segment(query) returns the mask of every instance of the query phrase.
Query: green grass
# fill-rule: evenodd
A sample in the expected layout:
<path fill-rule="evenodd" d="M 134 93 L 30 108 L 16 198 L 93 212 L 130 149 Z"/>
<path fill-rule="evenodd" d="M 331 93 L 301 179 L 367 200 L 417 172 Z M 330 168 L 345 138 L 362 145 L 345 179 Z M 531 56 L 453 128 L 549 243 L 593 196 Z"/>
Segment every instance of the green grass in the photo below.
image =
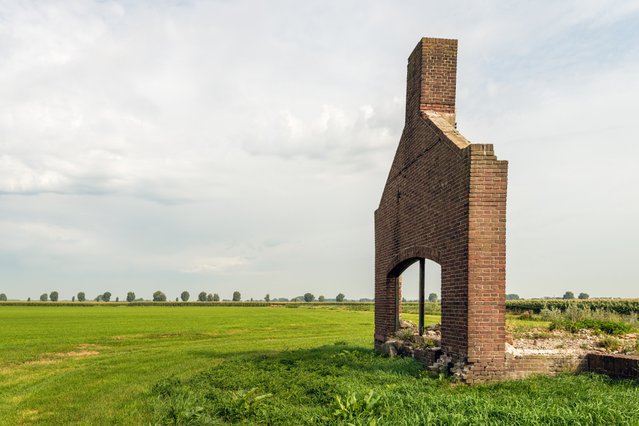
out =
<path fill-rule="evenodd" d="M 290 309 L 279 307 L 190 307 L 184 310 L 173 307 L 34 307 L 4 306 L 0 308 L 0 424 L 145 424 L 192 416 L 200 423 L 232 421 L 248 424 L 267 422 L 281 424 L 336 423 L 350 421 L 356 424 L 377 419 L 378 424 L 488 424 L 492 423 L 617 424 L 639 424 L 639 387 L 636 382 L 615 382 L 596 376 L 564 376 L 477 387 L 458 386 L 424 376 L 413 360 L 380 358 L 372 353 L 373 311 Z M 438 322 L 438 317 L 429 315 L 425 323 Z M 405 316 L 416 322 L 414 313 Z"/>
<path fill-rule="evenodd" d="M 141 424 L 147 417 L 144 394 L 154 383 L 171 376 L 188 376 L 238 354 L 254 354 L 269 351 L 314 347 L 338 341 L 370 348 L 372 340 L 372 312 L 334 311 L 307 309 L 225 307 L 180 309 L 168 307 L 86 307 L 9 307 L 0 307 L 0 425 L 12 425 L 21 423 L 54 424 Z M 62 357 L 54 354 L 82 351 L 100 352 L 96 355 L 78 357 Z"/>
<path fill-rule="evenodd" d="M 228 361 L 186 380 L 167 380 L 154 387 L 154 420 L 159 423 L 182 424 L 293 424 L 420 425 L 424 424 L 487 425 L 497 424 L 512 425 L 608 425 L 637 424 L 639 420 L 639 388 L 636 382 L 611 380 L 598 375 L 566 375 L 554 378 L 537 378 L 498 384 L 477 386 L 453 385 L 447 381 L 427 377 L 416 363 L 409 359 L 390 359 L 375 355 L 370 349 L 345 345 L 328 345 L 317 348 L 244 357 Z"/>

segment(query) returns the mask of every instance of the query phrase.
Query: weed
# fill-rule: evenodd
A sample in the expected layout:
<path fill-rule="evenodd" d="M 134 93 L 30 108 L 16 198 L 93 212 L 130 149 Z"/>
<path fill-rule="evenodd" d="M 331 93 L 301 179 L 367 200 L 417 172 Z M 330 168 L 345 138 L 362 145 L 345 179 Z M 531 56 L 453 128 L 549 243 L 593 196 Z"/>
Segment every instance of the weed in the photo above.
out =
<path fill-rule="evenodd" d="M 612 352 L 618 351 L 621 347 L 621 343 L 618 339 L 611 336 L 606 336 L 599 340 L 597 344 L 600 347 L 604 348 L 609 351 Z"/>
<path fill-rule="evenodd" d="M 332 417 L 334 419 L 349 421 L 357 420 L 361 421 L 363 420 L 372 425 L 377 423 L 375 417 L 380 414 L 381 402 L 380 404 L 381 396 L 376 394 L 372 389 L 364 396 L 359 396 L 355 393 L 351 393 L 344 397 L 337 395 L 335 396 Z"/>
<path fill-rule="evenodd" d="M 257 386 L 247 391 L 242 390 L 231 392 L 230 397 L 222 406 L 219 410 L 219 414 L 224 418 L 231 421 L 236 421 L 250 418 L 255 416 L 261 412 L 261 405 L 267 398 L 271 398 L 273 396 L 271 393 L 259 394 Z"/>

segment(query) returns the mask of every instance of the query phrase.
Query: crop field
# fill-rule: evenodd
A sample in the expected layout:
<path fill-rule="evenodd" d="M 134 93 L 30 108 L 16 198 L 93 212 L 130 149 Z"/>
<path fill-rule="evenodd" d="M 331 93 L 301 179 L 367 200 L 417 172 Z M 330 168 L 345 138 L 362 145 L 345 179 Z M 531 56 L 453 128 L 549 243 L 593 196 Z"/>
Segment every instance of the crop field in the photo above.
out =
<path fill-rule="evenodd" d="M 569 375 L 471 387 L 455 384 L 442 377 L 429 377 L 412 359 L 386 359 L 372 352 L 373 312 L 368 310 L 267 307 L 247 307 L 93 306 L 89 307 L 45 306 L 0 306 L 0 425 L 41 424 L 361 424 L 393 425 L 436 424 L 639 424 L 639 384 L 635 381 L 615 381 L 596 375 Z M 427 324 L 439 321 L 437 315 L 427 315 Z M 526 327 L 529 321 L 510 320 L 520 327 Z"/>

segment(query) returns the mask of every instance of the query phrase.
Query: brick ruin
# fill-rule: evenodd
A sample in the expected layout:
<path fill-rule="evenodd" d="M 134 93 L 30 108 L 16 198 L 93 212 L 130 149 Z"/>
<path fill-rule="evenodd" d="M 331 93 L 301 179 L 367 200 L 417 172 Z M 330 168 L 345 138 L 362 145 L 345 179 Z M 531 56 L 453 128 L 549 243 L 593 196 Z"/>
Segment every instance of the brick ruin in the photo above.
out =
<path fill-rule="evenodd" d="M 379 206 L 375 213 L 375 343 L 377 350 L 398 330 L 401 307 L 401 273 L 416 261 L 420 263 L 420 331 L 423 331 L 424 259 L 432 260 L 441 266 L 441 352 L 455 363 L 464 365 L 464 380 L 470 383 L 493 380 L 503 377 L 506 368 L 505 347 L 505 252 L 507 162 L 496 158 L 491 144 L 472 144 L 457 131 L 455 117 L 457 40 L 422 38 L 408 59 L 405 126 L 387 180 Z"/>
<path fill-rule="evenodd" d="M 405 125 L 375 217 L 375 348 L 392 356 L 397 353 L 412 356 L 434 370 L 451 372 L 467 383 L 523 378 L 533 374 L 556 374 L 564 372 L 592 371 L 620 378 L 639 378 L 639 357 L 575 350 L 514 347 L 512 339 L 506 344 L 505 312 L 506 216 L 507 162 L 496 158 L 491 144 L 472 144 L 456 130 L 455 105 L 457 40 L 422 38 L 408 59 Z M 427 347 L 424 337 L 425 258 L 441 265 L 441 339 L 438 347 Z M 420 269 L 419 290 L 419 328 L 400 330 L 401 294 L 401 273 L 418 261 Z M 409 336 L 399 337 L 409 330 Z M 426 334 L 438 332 L 429 329 Z"/>

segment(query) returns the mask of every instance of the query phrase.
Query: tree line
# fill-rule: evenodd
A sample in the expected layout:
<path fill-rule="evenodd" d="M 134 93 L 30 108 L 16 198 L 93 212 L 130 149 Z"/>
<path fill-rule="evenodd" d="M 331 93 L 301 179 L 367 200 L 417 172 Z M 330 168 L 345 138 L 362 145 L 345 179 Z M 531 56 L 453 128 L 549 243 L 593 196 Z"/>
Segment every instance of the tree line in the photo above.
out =
<path fill-rule="evenodd" d="M 296 302 L 312 302 L 316 300 L 319 302 L 331 301 L 342 302 L 346 300 L 344 294 L 340 293 L 333 299 L 327 299 L 322 294 L 316 299 L 315 295 L 307 292 L 302 296 L 298 296 L 291 299 L 285 298 L 271 298 L 270 294 L 266 294 L 263 300 L 267 302 L 287 302 L 291 301 Z M 217 302 L 221 300 L 218 293 L 208 293 L 203 291 L 198 294 L 197 299 L 198 302 Z M 49 293 L 44 293 L 40 295 L 39 300 L 43 302 L 57 302 L 59 299 L 59 291 L 53 291 Z M 108 291 L 96 296 L 92 301 L 99 302 L 112 302 L 112 293 Z M 167 302 L 167 297 L 163 291 L 155 291 L 152 295 L 152 301 L 157 302 Z M 189 291 L 182 291 L 180 296 L 175 298 L 175 301 L 189 302 L 191 296 Z M 70 300 L 81 302 L 87 301 L 86 292 L 79 292 Z M 133 291 L 128 291 L 126 298 L 127 302 L 145 301 L 141 298 L 137 298 Z M 234 291 L 231 300 L 237 302 L 242 301 L 240 291 Z M 0 293 L 0 301 L 7 301 L 7 297 L 5 293 Z M 120 302 L 119 297 L 115 297 L 115 302 Z M 26 301 L 31 301 L 30 296 Z M 370 298 L 364 301 L 372 301 Z M 254 301 L 251 297 L 250 301 Z"/>

